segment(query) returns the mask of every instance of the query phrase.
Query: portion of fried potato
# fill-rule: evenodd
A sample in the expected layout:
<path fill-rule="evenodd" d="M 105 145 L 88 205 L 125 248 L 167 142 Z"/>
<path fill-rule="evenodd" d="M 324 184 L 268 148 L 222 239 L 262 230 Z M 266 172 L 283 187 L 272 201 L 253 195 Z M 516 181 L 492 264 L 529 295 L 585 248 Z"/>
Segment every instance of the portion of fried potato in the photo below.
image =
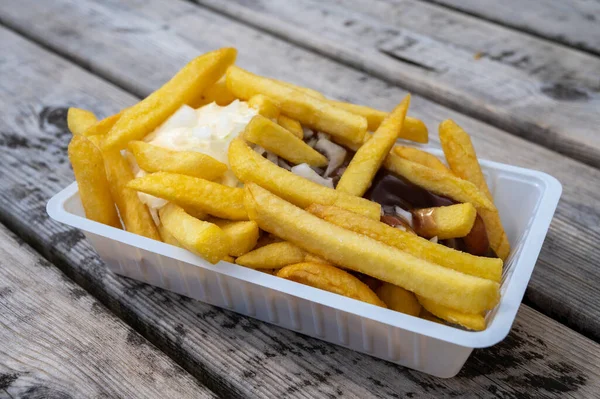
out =
<path fill-rule="evenodd" d="M 224 48 L 204 54 L 194 59 L 183 68 L 167 83 L 140 102 L 124 111 L 122 115 L 109 132 L 103 144 L 106 149 L 122 149 L 126 147 L 128 142 L 134 140 L 140 140 L 152 131 L 183 105 L 192 101 L 207 88 L 219 80 L 226 70 L 235 60 L 237 52 L 234 48 Z"/>
<path fill-rule="evenodd" d="M 249 122 L 244 131 L 243 136 L 246 140 L 258 145 L 288 161 L 294 164 L 299 164 L 306 163 L 312 166 L 321 167 L 326 166 L 328 162 L 327 158 L 304 142 L 289 131 L 261 115 L 257 115 Z"/>
<path fill-rule="evenodd" d="M 440 141 L 449 165 L 453 172 L 458 176 L 472 183 L 491 201 L 494 201 L 478 161 L 476 153 L 469 136 L 463 129 L 450 119 L 440 123 L 439 130 Z M 505 260 L 508 256 L 510 252 L 510 244 L 507 237 L 501 222 L 499 214 L 495 206 L 491 208 L 487 209 L 477 209 L 485 224 L 487 234 L 491 247 L 499 257 Z"/>
<path fill-rule="evenodd" d="M 386 112 L 378 110 L 365 106 L 344 102 L 332 100 L 328 100 L 329 103 L 335 106 L 346 110 L 354 114 L 363 116 L 368 120 L 368 131 L 376 131 L 384 120 L 389 114 Z M 420 120 L 414 117 L 406 116 L 402 129 L 398 133 L 398 138 L 421 143 L 428 143 L 428 130 L 425 124 Z"/>
<path fill-rule="evenodd" d="M 296 205 L 304 208 L 313 203 L 318 203 L 326 205 L 334 205 L 378 220 L 381 213 L 381 206 L 377 203 L 358 197 L 350 195 L 325 187 L 294 174 L 272 163 L 255 152 L 242 139 L 235 139 L 230 143 L 228 155 L 231 169 L 239 180 L 245 183 L 252 182 L 264 187 Z"/>
<path fill-rule="evenodd" d="M 276 79 L 270 79 L 280 84 L 290 88 L 296 90 L 300 91 L 310 96 L 314 97 L 318 99 L 326 99 L 326 98 L 323 94 L 316 90 L 307 87 L 301 86 L 284 81 Z"/>
<path fill-rule="evenodd" d="M 417 296 L 419 303 L 429 312 L 435 316 L 452 323 L 457 324 L 475 331 L 483 331 L 486 327 L 485 317 L 480 313 L 467 313 L 461 312 L 443 305 L 441 305 L 429 299 L 419 296 Z"/>
<path fill-rule="evenodd" d="M 349 230 L 359 233 L 399 249 L 411 255 L 432 263 L 470 275 L 499 282 L 501 278 L 503 260 L 496 258 L 478 257 L 435 243 L 411 233 L 392 227 L 384 223 L 332 206 L 325 206 L 317 204 L 312 204 L 306 210 L 326 221 Z"/>
<path fill-rule="evenodd" d="M 256 269 L 269 269 L 280 268 L 291 264 L 304 262 L 306 259 L 307 252 L 303 250 L 291 243 L 283 241 L 269 244 L 253 250 L 237 258 L 236 263 L 243 266 Z"/>
<path fill-rule="evenodd" d="M 177 240 L 165 227 L 163 223 L 160 223 L 157 227 L 162 241 L 168 244 L 179 247 L 183 247 Z"/>
<path fill-rule="evenodd" d="M 499 302 L 499 284 L 493 281 L 461 273 L 426 261 L 366 236 L 340 227 L 319 218 L 291 204 L 253 183 L 248 183 L 245 188 L 245 203 L 249 217 L 257 222 L 260 228 L 292 243 L 335 264 L 399 286 L 440 303 L 445 303 L 464 312 L 475 313 L 493 308 Z"/>
<path fill-rule="evenodd" d="M 386 304 L 389 309 L 414 316 L 418 316 L 421 310 L 421 306 L 413 293 L 398 286 L 385 282 L 377 288 L 375 292 L 380 299 Z"/>
<path fill-rule="evenodd" d="M 100 150 L 90 141 L 84 136 L 78 133 L 72 137 L 68 150 L 68 154 L 78 186 L 80 198 L 87 218 L 117 228 L 121 228 L 121 222 L 117 213 L 107 177 L 103 158 Z"/>
<path fill-rule="evenodd" d="M 208 221 L 216 225 L 230 238 L 231 246 L 229 250 L 229 255 L 236 257 L 246 254 L 256 246 L 259 235 L 259 228 L 255 221 L 233 221 L 211 218 L 206 221 Z"/>
<path fill-rule="evenodd" d="M 469 202 L 478 207 L 486 209 L 494 209 L 493 203 L 472 183 L 448 173 L 442 173 L 436 170 L 408 160 L 404 159 L 393 153 L 389 153 L 384 162 L 385 168 L 394 173 L 427 190 L 439 195 L 448 197 L 458 202 L 466 203 Z"/>
<path fill-rule="evenodd" d="M 147 206 L 141 202 L 136 191 L 126 186 L 134 179 L 133 173 L 128 163 L 118 150 L 102 150 L 107 176 L 111 191 L 112 196 L 117 206 L 120 216 L 127 231 L 146 237 L 160 241 L 160 236 L 150 212 Z"/>
<path fill-rule="evenodd" d="M 271 99 L 265 95 L 261 94 L 258 94 L 251 97 L 248 101 L 248 105 L 252 108 L 256 109 L 259 115 L 269 119 L 277 119 L 280 114 L 280 111 L 276 103 Z"/>
<path fill-rule="evenodd" d="M 249 220 L 243 202 L 244 193 L 243 189 L 226 186 L 200 178 L 165 172 L 158 172 L 131 180 L 127 186 L 128 188 L 168 200 L 184 208 L 197 209 L 201 211 L 220 218 L 232 220 Z"/>
<path fill-rule="evenodd" d="M 396 145 L 392 150 L 395 154 L 410 161 L 423 165 L 441 172 L 446 173 L 452 174 L 449 168 L 445 165 L 434 155 L 425 151 L 416 148 Z"/>
<path fill-rule="evenodd" d="M 224 77 L 223 76 L 220 80 L 205 89 L 200 96 L 189 102 L 191 103 L 187 104 L 193 108 L 198 108 L 205 105 L 209 104 L 213 102 L 220 106 L 224 106 L 228 105 L 236 99 L 231 92 L 227 89 L 226 84 Z"/>
<path fill-rule="evenodd" d="M 176 240 L 181 246 L 197 254 L 213 264 L 225 258 L 230 250 L 231 245 L 230 238 L 215 224 L 197 219 L 186 213 L 182 208 L 170 203 L 159 209 L 160 222 L 164 227 Z"/>
<path fill-rule="evenodd" d="M 175 151 L 157 146 L 141 141 L 131 141 L 128 146 L 136 161 L 140 168 L 147 172 L 167 172 L 181 174 L 210 180 L 214 180 L 222 176 L 228 169 L 226 165 L 207 155 L 196 151 Z"/>
<path fill-rule="evenodd" d="M 353 142 L 362 142 L 367 129 L 367 122 L 365 118 L 351 113 L 331 105 L 325 101 L 270 79 L 255 75 L 236 66 L 232 66 L 227 71 L 226 80 L 228 89 L 237 97 L 246 100 L 258 94 L 263 94 L 275 101 L 282 113 L 316 130 L 328 133 L 334 136 L 341 136 Z"/>
<path fill-rule="evenodd" d="M 88 137 L 100 137 L 104 138 L 106 135 L 112 128 L 122 115 L 123 111 L 114 114 L 103 119 L 88 128 L 83 134 Z"/>
<path fill-rule="evenodd" d="M 73 135 L 84 135 L 86 130 L 92 126 L 97 123 L 97 119 L 95 115 L 90 111 L 73 107 L 69 107 L 67 114 L 67 125 L 69 129 Z"/>
<path fill-rule="evenodd" d="M 365 284 L 355 277 L 344 271 L 333 266 L 320 263 L 316 263 L 304 262 L 283 267 L 277 274 L 277 276 L 283 278 L 324 290 L 382 307 L 387 307 L 385 303 Z"/>
<path fill-rule="evenodd" d="M 408 95 L 388 116 L 369 140 L 360 147 L 353 157 L 350 163 L 342 175 L 336 188 L 336 190 L 360 197 L 367 191 L 374 177 L 384 160 L 396 141 L 398 133 L 402 128 L 404 121 L 410 102 L 410 95 Z"/>
<path fill-rule="evenodd" d="M 439 239 L 445 239 L 465 237 L 470 232 L 474 225 L 477 214 L 475 207 L 470 203 L 463 203 L 454 205 L 419 209 L 412 212 L 413 218 L 413 228 L 418 235 L 427 238 L 437 237 Z"/>
<path fill-rule="evenodd" d="M 302 140 L 303 138 L 303 130 L 301 124 L 296 120 L 291 118 L 284 115 L 280 115 L 277 119 L 277 123 L 281 126 L 289 131 L 297 137 Z"/>

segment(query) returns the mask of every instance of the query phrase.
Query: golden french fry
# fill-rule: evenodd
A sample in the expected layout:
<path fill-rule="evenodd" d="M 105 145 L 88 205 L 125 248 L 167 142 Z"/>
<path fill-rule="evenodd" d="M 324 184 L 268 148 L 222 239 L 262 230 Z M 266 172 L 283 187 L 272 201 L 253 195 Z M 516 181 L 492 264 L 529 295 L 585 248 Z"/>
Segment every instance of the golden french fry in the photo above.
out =
<path fill-rule="evenodd" d="M 128 188 L 171 201 L 184 208 L 196 209 L 220 218 L 232 220 L 248 220 L 247 214 L 244 208 L 243 200 L 244 194 L 243 189 L 226 186 L 203 179 L 184 175 L 164 172 L 158 172 L 131 180 L 127 186 Z"/>
<path fill-rule="evenodd" d="M 340 136 L 354 142 L 362 142 L 367 129 L 367 122 L 365 118 L 351 113 L 331 105 L 325 101 L 309 95 L 272 80 L 251 73 L 233 65 L 227 71 L 226 80 L 228 89 L 237 97 L 246 100 L 257 94 L 264 94 L 275 102 L 283 114 L 295 119 L 301 123 L 317 130 L 325 132 L 335 136 Z"/>
<path fill-rule="evenodd" d="M 439 171 L 445 173 L 452 173 L 448 167 L 441 162 L 436 156 L 432 154 L 422 150 L 416 148 L 403 146 L 394 146 L 392 151 L 397 155 L 408 160 L 428 167 Z"/>
<path fill-rule="evenodd" d="M 297 137 L 302 140 L 303 138 L 303 130 L 301 124 L 296 120 L 288 117 L 284 115 L 280 115 L 277 119 L 278 124 L 289 131 Z"/>
<path fill-rule="evenodd" d="M 232 93 L 227 89 L 226 84 L 224 77 L 212 85 L 206 88 L 206 90 L 197 98 L 193 100 L 188 104 L 193 108 L 198 108 L 204 105 L 214 102 L 220 106 L 225 106 L 236 100 Z"/>
<path fill-rule="evenodd" d="M 256 153 L 242 139 L 234 139 L 229 146 L 228 155 L 230 166 L 237 178 L 246 183 L 251 182 L 261 185 L 285 199 L 299 206 L 304 208 L 313 203 L 319 203 L 327 205 L 335 205 L 361 214 L 374 219 L 379 219 L 381 212 L 381 206 L 377 203 L 359 197 L 353 196 L 322 186 L 279 167 Z"/>
<path fill-rule="evenodd" d="M 377 130 L 382 122 L 389 114 L 386 112 L 378 110 L 365 106 L 333 100 L 328 100 L 329 103 L 335 106 L 346 110 L 354 114 L 364 116 L 368 122 L 368 130 L 373 131 Z M 398 133 L 398 138 L 412 141 L 420 143 L 428 143 L 428 130 L 425 124 L 420 120 L 414 117 L 406 116 L 402 129 Z"/>
<path fill-rule="evenodd" d="M 440 319 L 432 314 L 423 307 L 421 307 L 421 311 L 420 312 L 419 317 L 426 320 L 441 324 L 444 324 L 443 320 Z"/>
<path fill-rule="evenodd" d="M 68 154 L 78 185 L 79 193 L 84 210 L 87 218 L 114 227 L 121 228 L 121 224 L 110 189 L 102 155 L 99 149 L 83 135 L 75 134 L 72 138 L 68 148 Z"/>
<path fill-rule="evenodd" d="M 477 331 L 485 330 L 486 324 L 484 316 L 480 313 L 466 313 L 458 311 L 443 305 L 441 305 L 429 299 L 419 296 L 417 296 L 419 302 L 426 310 L 435 316 L 452 323 L 457 324 L 472 330 Z"/>
<path fill-rule="evenodd" d="M 105 118 L 99 121 L 88 128 L 83 134 L 88 137 L 95 136 L 100 137 L 104 137 L 112 128 L 122 115 L 123 111 Z"/>
<path fill-rule="evenodd" d="M 379 286 L 375 292 L 380 299 L 386 304 L 389 309 L 393 310 L 414 316 L 418 316 L 422 307 L 417 300 L 416 296 L 411 292 L 401 287 L 385 282 Z"/>
<path fill-rule="evenodd" d="M 210 218 L 208 221 L 218 226 L 230 238 L 231 244 L 229 255 L 236 257 L 246 254 L 256 246 L 259 235 L 259 228 L 255 221 L 231 221 L 213 218 Z"/>
<path fill-rule="evenodd" d="M 192 207 L 182 207 L 186 212 L 187 213 L 196 218 L 201 220 L 205 220 L 209 217 L 207 213 L 200 210 L 200 209 Z"/>
<path fill-rule="evenodd" d="M 366 236 L 343 228 L 323 220 L 289 203 L 257 185 L 250 183 L 246 185 L 245 204 L 250 218 L 258 223 L 259 227 L 333 263 L 396 285 L 440 303 L 445 303 L 464 312 L 475 313 L 493 308 L 499 301 L 499 284 L 493 281 L 461 273 L 426 261 Z"/>
<path fill-rule="evenodd" d="M 117 206 L 120 216 L 127 231 L 146 237 L 160 241 L 160 236 L 153 219 L 147 206 L 140 201 L 137 192 L 127 187 L 128 183 L 133 180 L 134 176 L 132 171 L 128 163 L 118 150 L 103 150 L 102 153 L 112 196 Z"/>
<path fill-rule="evenodd" d="M 295 245 L 284 241 L 272 243 L 251 251 L 237 258 L 236 263 L 243 266 L 256 269 L 269 269 L 280 268 L 291 264 L 305 262 L 307 253 Z"/>
<path fill-rule="evenodd" d="M 280 114 L 280 111 L 277 104 L 273 100 L 266 96 L 262 94 L 257 94 L 248 99 L 248 105 L 252 108 L 256 109 L 260 115 L 266 118 L 271 119 L 277 119 Z"/>
<path fill-rule="evenodd" d="M 450 174 L 441 172 L 411 161 L 404 159 L 393 153 L 389 153 L 384 162 L 385 168 L 417 185 L 426 189 L 436 194 L 448 197 L 459 202 L 465 203 L 469 202 L 478 207 L 488 209 L 494 209 L 493 203 L 472 183 Z"/>
<path fill-rule="evenodd" d="M 207 155 L 194 151 L 175 151 L 157 146 L 141 141 L 133 141 L 129 143 L 128 148 L 134 156 L 139 167 L 147 172 L 158 172 L 160 171 L 181 174 L 210 180 L 214 180 L 222 176 L 228 169 L 226 165 Z"/>
<path fill-rule="evenodd" d="M 413 228 L 418 235 L 427 238 L 438 237 L 438 239 L 444 239 L 465 237 L 470 232 L 474 225 L 477 214 L 475 207 L 470 203 L 463 203 L 454 205 L 420 209 L 413 211 Z"/>
<path fill-rule="evenodd" d="M 227 68 L 236 60 L 236 50 L 232 48 L 223 48 L 205 54 L 194 59 L 183 68 L 166 84 L 140 102 L 124 111 L 122 115 L 109 132 L 103 145 L 107 149 L 120 149 L 125 148 L 128 142 L 134 140 L 140 140 L 152 131 L 183 105 L 189 103 L 208 87 L 216 82 L 225 72 Z"/>
<path fill-rule="evenodd" d="M 249 122 L 244 131 L 243 136 L 248 141 L 261 146 L 267 150 L 294 164 L 306 163 L 312 166 L 321 167 L 326 166 L 328 162 L 327 158 L 304 142 L 289 131 L 261 115 L 257 115 Z"/>
<path fill-rule="evenodd" d="M 326 98 L 323 94 L 316 90 L 309 88 L 297 85 L 284 81 L 276 79 L 270 79 L 280 84 L 285 86 L 302 92 L 310 96 L 314 97 L 318 99 L 326 99 Z"/>
<path fill-rule="evenodd" d="M 92 126 L 97 123 L 97 119 L 95 115 L 90 111 L 78 108 L 70 107 L 67 113 L 67 124 L 69 129 L 73 135 L 84 135 L 86 130 Z"/>
<path fill-rule="evenodd" d="M 307 262 L 318 263 L 325 264 L 329 264 L 331 263 L 322 258 L 312 254 L 308 253 L 306 253 L 304 261 Z"/>
<path fill-rule="evenodd" d="M 307 208 L 307 211 L 329 222 L 354 232 L 362 234 L 401 250 L 411 255 L 432 263 L 470 275 L 499 282 L 501 278 L 502 266 L 502 260 L 497 258 L 478 257 L 435 243 L 411 233 L 392 227 L 386 224 L 336 207 L 313 204 Z"/>
<path fill-rule="evenodd" d="M 402 128 L 408 107 L 410 103 L 410 95 L 408 95 L 388 116 L 369 140 L 359 148 L 341 177 L 337 186 L 336 190 L 360 197 L 365 193 L 371 184 L 373 178 L 381 166 L 384 160 L 396 141 L 398 133 Z"/>
<path fill-rule="evenodd" d="M 452 171 L 458 176 L 472 183 L 491 201 L 493 200 L 479 164 L 475 150 L 468 134 L 454 122 L 450 120 L 446 120 L 440 124 L 439 133 L 441 143 L 444 153 Z M 508 257 L 510 250 L 510 244 L 501 222 L 499 214 L 495 206 L 490 208 L 482 209 L 477 209 L 485 224 L 490 245 L 497 255 L 504 260 Z"/>
<path fill-rule="evenodd" d="M 170 203 L 159 209 L 159 215 L 161 223 L 164 227 L 177 241 L 181 246 L 197 254 L 214 264 L 226 257 L 230 249 L 231 243 L 229 237 L 215 224 L 197 219 L 186 213 L 182 208 Z"/>
<path fill-rule="evenodd" d="M 164 224 L 160 223 L 157 227 L 162 241 L 168 244 L 179 247 L 183 247 L 182 246 L 172 234 L 165 228 Z"/>
<path fill-rule="evenodd" d="M 355 299 L 381 307 L 387 307 L 385 303 L 365 284 L 357 278 L 346 272 L 333 266 L 320 263 L 316 263 L 304 262 L 283 267 L 277 274 L 277 276 L 303 284 Z"/>

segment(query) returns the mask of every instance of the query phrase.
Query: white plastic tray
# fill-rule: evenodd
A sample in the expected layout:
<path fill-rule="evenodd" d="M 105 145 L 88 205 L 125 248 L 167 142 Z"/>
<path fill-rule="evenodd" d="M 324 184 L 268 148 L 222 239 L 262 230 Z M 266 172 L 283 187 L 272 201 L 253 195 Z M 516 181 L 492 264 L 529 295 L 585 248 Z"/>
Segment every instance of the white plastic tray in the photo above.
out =
<path fill-rule="evenodd" d="M 554 177 L 540 172 L 487 161 L 480 161 L 484 170 L 512 247 L 511 255 L 505 264 L 501 289 L 502 296 L 499 305 L 487 315 L 488 325 L 486 331 L 474 332 L 439 324 L 378 307 L 226 262 L 213 265 L 186 250 L 120 230 L 86 219 L 80 201 L 76 183 L 73 183 L 51 198 L 47 205 L 47 212 L 55 220 L 81 229 L 110 269 L 116 273 L 160 287 L 214 305 L 433 375 L 446 378 L 456 376 L 474 348 L 493 346 L 506 337 L 513 323 L 562 191 L 562 186 Z M 441 151 L 429 150 L 439 156 Z"/>

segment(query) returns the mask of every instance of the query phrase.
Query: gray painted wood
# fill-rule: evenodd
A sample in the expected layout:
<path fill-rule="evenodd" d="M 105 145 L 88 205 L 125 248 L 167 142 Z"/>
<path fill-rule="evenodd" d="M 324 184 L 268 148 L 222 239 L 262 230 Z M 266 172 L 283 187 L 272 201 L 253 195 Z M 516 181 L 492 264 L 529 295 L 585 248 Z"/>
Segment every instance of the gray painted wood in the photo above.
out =
<path fill-rule="evenodd" d="M 600 3 L 596 0 L 572 0 L 568 1 L 552 0 L 536 0 L 520 1 L 516 0 L 484 2 L 476 0 L 424 0 L 435 3 L 504 25 L 555 41 L 600 55 Z"/>
<path fill-rule="evenodd" d="M 194 0 L 201 4 L 275 35 L 374 75 L 438 102 L 493 124 L 508 131 L 595 166 L 600 166 L 600 138 L 594 129 L 600 122 L 600 75 L 594 71 L 600 70 L 600 58 L 551 44 L 531 37 L 521 40 L 497 27 L 480 39 L 473 40 L 466 30 L 459 43 L 459 33 L 467 22 L 438 13 L 416 20 L 417 10 L 403 15 L 415 2 L 395 1 L 391 4 L 368 0 L 328 2 L 313 0 L 294 1 L 270 0 L 221 2 L 217 0 Z M 549 46 L 552 50 L 554 61 L 544 62 L 535 69 L 536 75 L 523 66 Z M 497 52 L 497 42 L 502 40 L 509 35 L 512 40 L 503 44 L 501 52 Z M 543 68 L 550 70 L 552 78 L 547 78 Z M 494 30 L 504 33 L 495 40 Z M 451 40 L 446 38 L 446 31 L 452 31 Z M 578 59 L 578 63 L 571 63 L 570 59 Z"/>
<path fill-rule="evenodd" d="M 26 398 L 88 398 L 111 397 L 144 398 L 168 397 L 189 398 L 211 398 L 215 395 L 200 384 L 189 374 L 108 310 L 22 241 L 0 224 L 0 397 Z"/>
<path fill-rule="evenodd" d="M 45 9 L 46 2 L 22 10 L 23 16 L 15 21 L 29 27 L 28 34 L 110 80 L 139 95 L 146 95 L 172 76 L 185 62 L 200 53 L 225 45 L 236 45 L 239 49 L 238 63 L 256 72 L 318 89 L 329 96 L 389 110 L 405 95 L 405 91 L 380 80 L 237 23 L 189 3 L 173 1 L 167 3 L 156 0 L 131 2 L 106 5 L 98 3 L 55 0 L 52 7 Z M 600 181 L 600 172 L 424 99 L 413 95 L 410 113 L 426 121 L 431 131 L 435 133 L 437 122 L 450 117 L 472 134 L 479 154 L 485 158 L 540 170 L 556 176 L 565 185 L 562 198 L 527 292 L 526 300 L 548 315 L 595 339 L 600 340 L 600 275 L 596 260 L 600 258 L 600 248 L 597 244 L 600 233 L 600 193 L 591 182 Z M 89 107 L 104 115 L 116 112 L 123 104 L 118 104 L 111 98 L 95 94 Z M 77 95 L 69 104 L 81 104 Z M 52 18 L 45 18 L 53 9 L 57 9 Z M 19 86 L 14 91 L 19 94 L 23 87 Z"/>
<path fill-rule="evenodd" d="M 598 344 L 523 305 L 511 334 L 504 342 L 492 348 L 476 351 L 457 378 L 449 380 L 437 379 L 228 312 L 153 287 L 116 276 L 107 271 L 80 232 L 50 221 L 45 212 L 45 203 L 49 197 L 72 181 L 73 177 L 67 162 L 66 147 L 70 137 L 65 124 L 66 107 L 74 105 L 93 110 L 101 117 L 133 103 L 136 98 L 61 58 L 1 28 L 0 39 L 8 56 L 0 66 L 0 76 L 11 76 L 0 80 L 2 118 L 0 122 L 0 220 L 23 237 L 70 276 L 216 393 L 226 397 L 451 397 L 479 397 L 493 395 L 512 397 L 536 397 L 540 395 L 560 397 L 592 396 L 598 389 Z M 365 84 L 367 97 L 381 100 L 383 106 L 401 98 L 402 92 L 383 83 L 305 52 L 296 53 L 294 48 L 271 38 L 261 42 L 263 35 L 245 29 L 236 33 L 255 40 L 254 46 L 240 58 L 254 57 L 255 66 L 265 73 L 272 72 L 277 66 L 259 56 L 265 52 L 261 46 L 268 45 L 274 55 L 294 60 L 301 71 L 281 76 L 301 84 L 311 80 L 309 65 L 321 68 L 323 90 L 332 96 L 340 78 Z M 489 153 L 500 144 L 525 149 L 514 156 L 515 163 L 533 162 L 531 158 L 548 160 L 547 169 L 558 163 L 573 167 L 583 178 L 598 177 L 595 170 L 417 98 L 414 103 L 420 117 L 439 118 L 440 113 L 454 117 L 466 127 L 481 133 L 475 144 Z M 199 44 L 197 32 L 192 31 L 184 42 L 170 41 L 172 50 Z M 227 28 L 225 19 L 211 17 L 206 20 Z M 351 85 L 344 89 L 351 100 L 362 94 L 353 93 Z M 194 8 L 177 10 L 181 15 L 194 16 Z M 582 201 L 590 200 L 590 190 L 582 190 Z M 129 47 L 132 65 L 137 54 Z M 546 248 L 548 259 L 552 260 L 552 248 Z M 572 232 L 583 227 L 578 225 L 566 229 Z M 559 250 L 564 245 L 556 232 Z M 502 149 L 500 157 L 510 156 Z M 89 48 L 80 41 L 80 48 Z"/>

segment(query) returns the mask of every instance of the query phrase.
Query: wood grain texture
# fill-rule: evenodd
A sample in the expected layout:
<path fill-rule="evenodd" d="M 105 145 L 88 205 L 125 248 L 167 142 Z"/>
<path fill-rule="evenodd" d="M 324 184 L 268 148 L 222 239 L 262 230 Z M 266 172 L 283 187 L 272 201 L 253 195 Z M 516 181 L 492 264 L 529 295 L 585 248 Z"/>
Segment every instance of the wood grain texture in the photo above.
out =
<path fill-rule="evenodd" d="M 550 44 L 531 37 L 527 38 L 535 49 L 531 51 L 512 35 L 512 46 L 496 54 L 494 34 L 474 46 L 469 35 L 465 33 L 459 43 L 459 33 L 466 22 L 457 18 L 442 20 L 435 14 L 418 22 L 414 16 L 420 12 L 404 13 L 416 4 L 403 0 L 386 3 L 376 0 L 325 2 L 314 0 L 303 0 L 290 3 L 283 0 L 271 0 L 222 2 L 217 0 L 194 0 L 201 4 L 314 51 L 328 56 L 482 120 L 594 166 L 600 166 L 600 137 L 594 131 L 600 120 L 600 75 L 591 71 L 600 69 L 600 58 Z M 555 54 L 552 70 L 563 69 L 562 77 L 545 78 L 545 73 L 532 74 L 522 65 L 539 53 L 542 47 L 552 47 Z M 595 68 L 581 73 L 579 66 L 589 64 Z M 432 28 L 432 22 L 436 27 L 451 23 L 456 25 L 438 29 Z M 573 64 L 561 60 L 580 59 L 581 63 Z M 447 40 L 445 32 L 453 30 L 452 40 Z M 549 69 L 550 61 L 537 67 Z M 570 79 L 571 75 L 587 76 L 581 79 Z M 495 26 L 495 31 L 503 29 Z"/>
<path fill-rule="evenodd" d="M 72 181 L 73 177 L 66 160 L 66 146 L 70 137 L 65 124 L 66 107 L 76 104 L 104 116 L 133 103 L 136 98 L 14 34 L 0 28 L 0 39 L 11 59 L 0 64 L 0 76 L 11 74 L 12 79 L 0 79 L 0 89 L 7 95 L 0 97 L 4 117 L 0 121 L 0 185 L 0 219 L 18 233 L 110 308 L 173 358 L 214 392 L 225 397 L 343 397 L 356 398 L 381 397 L 482 397 L 492 395 L 511 397 L 572 397 L 591 396 L 598 390 L 598 344 L 524 306 L 521 310 L 512 333 L 504 342 L 492 348 L 476 351 L 456 379 L 441 380 L 285 330 L 206 305 L 108 272 L 79 231 L 51 222 L 45 212 L 45 203 L 50 196 Z M 256 41 L 250 56 L 263 73 L 272 73 L 278 66 L 262 58 L 261 39 L 278 55 L 294 59 L 300 66 L 299 72 L 278 68 L 288 73 L 279 76 L 303 84 L 311 81 L 310 65 L 321 68 L 323 90 L 332 96 L 341 78 L 356 84 L 345 89 L 350 100 L 364 94 L 351 91 L 357 84 L 366 85 L 368 97 L 382 101 L 378 106 L 391 105 L 401 93 L 381 82 L 304 52 L 296 53 L 293 47 L 249 30 L 234 33 Z M 497 131 L 484 125 L 421 100 L 416 109 L 422 117 L 449 113 L 465 126 L 489 136 L 500 137 L 487 146 L 489 151 L 498 141 L 506 144 L 521 143 L 538 156 L 579 168 L 579 173 L 587 177 L 592 169 Z M 227 20 L 209 15 L 206 21 L 228 29 Z M 186 41 L 199 47 L 198 33 L 192 31 Z M 516 163 L 532 161 L 526 153 L 515 157 Z M 173 10 L 194 17 L 194 8 Z M 172 48 L 186 48 L 185 44 L 170 41 Z M 486 139 L 478 139 L 475 144 L 486 143 Z"/>
<path fill-rule="evenodd" d="M 552 0 L 530 0 L 525 2 L 514 0 L 491 2 L 483 2 L 476 0 L 424 0 L 454 9 L 532 34 L 600 55 L 600 3 L 596 0 L 572 0 L 568 1 Z"/>
<path fill-rule="evenodd" d="M 108 397 L 149 398 L 154 397 L 209 398 L 216 397 L 208 389 L 198 384 L 194 378 L 127 325 L 28 246 L 0 225 L 0 398 L 6 396 L 17 398 L 87 398 Z"/>
<path fill-rule="evenodd" d="M 29 26 L 28 33 L 47 45 L 60 50 L 73 59 L 133 92 L 146 95 L 166 81 L 191 58 L 203 52 L 225 45 L 236 45 L 239 49 L 238 64 L 255 72 L 275 77 L 320 90 L 331 97 L 389 110 L 406 95 L 405 91 L 374 78 L 185 2 L 172 1 L 167 4 L 158 0 L 119 2 L 117 12 L 114 5 L 56 0 L 49 6 L 44 2 L 21 10 L 23 26 Z M 412 96 L 410 114 L 425 120 L 433 134 L 437 131 L 437 122 L 450 117 L 474 137 L 474 143 L 479 155 L 485 158 L 544 171 L 558 178 L 565 185 L 562 198 L 526 294 L 526 300 L 542 311 L 590 337 L 600 341 L 600 275 L 596 260 L 600 258 L 600 247 L 596 244 L 600 238 L 600 193 L 591 182 L 600 181 L 600 172 L 591 168 L 462 115 L 417 96 Z M 116 112 L 121 107 L 132 103 L 116 103 L 113 98 L 97 94 L 88 106 L 102 116 Z M 82 105 L 78 95 L 68 99 L 70 105 Z M 10 88 L 16 97 L 22 91 L 20 86 Z M 53 18 L 45 18 L 54 8 Z M 53 158 L 54 162 L 66 162 L 61 158 Z M 61 150 L 56 150 L 56 156 L 62 156 Z"/>

